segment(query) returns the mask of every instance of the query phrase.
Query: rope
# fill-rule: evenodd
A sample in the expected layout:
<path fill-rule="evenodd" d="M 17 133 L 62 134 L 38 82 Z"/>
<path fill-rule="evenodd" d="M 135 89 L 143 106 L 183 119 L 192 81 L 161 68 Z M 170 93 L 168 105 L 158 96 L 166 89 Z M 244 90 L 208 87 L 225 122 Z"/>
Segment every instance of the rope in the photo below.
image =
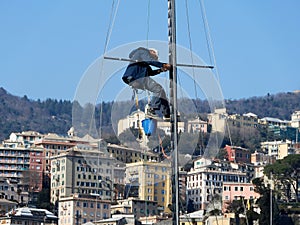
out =
<path fill-rule="evenodd" d="M 186 13 L 187 21 L 188 34 L 189 40 L 190 53 L 192 64 L 193 65 L 194 63 L 193 53 L 192 44 L 191 34 L 190 25 L 189 13 L 187 0 L 185 0 Z M 197 89 L 196 85 L 195 76 L 195 71 L 193 66 L 192 71 L 193 75 L 194 88 L 195 94 L 195 98 L 198 99 Z"/>
<path fill-rule="evenodd" d="M 143 132 L 140 125 L 140 118 L 139 113 L 137 114 L 138 118 L 137 122 L 138 130 L 138 139 L 141 139 L 143 136 Z M 136 89 L 132 89 L 134 90 L 135 100 L 136 108 L 139 112 L 139 104 L 138 95 L 138 91 Z"/>
<path fill-rule="evenodd" d="M 201 13 L 204 26 L 206 40 L 207 42 L 208 51 L 211 62 L 213 62 L 213 65 L 215 65 L 216 73 L 216 77 L 218 81 L 220 81 L 219 74 L 217 67 L 216 60 L 213 47 L 212 40 L 210 33 L 210 31 L 206 15 L 206 13 L 203 0 L 199 0 L 199 2 L 201 9 Z"/>
<path fill-rule="evenodd" d="M 118 0 L 118 3 L 116 9 L 114 10 L 114 6 L 115 1 L 112 1 L 111 11 L 110 18 L 109 26 L 107 32 L 105 41 L 105 45 L 103 51 L 103 56 L 106 53 L 110 38 L 112 32 L 112 28 L 115 21 L 116 16 L 118 9 L 117 11 L 120 1 L 121 0 Z M 102 107 L 102 101 L 101 104 L 100 114 L 99 133 L 99 139 L 101 139 L 102 133 L 101 126 L 102 128 L 103 105 Z M 94 218 L 96 218 L 96 210 L 98 202 L 98 198 L 96 198 L 96 203 L 94 215 Z M 91 119 L 89 131 L 90 133 L 92 126 L 92 121 Z M 99 166 L 100 158 L 99 153 L 97 159 Z M 102 60 L 101 63 L 101 67 L 103 67 L 104 60 Z M 93 118 L 95 114 L 95 109 L 94 109 L 92 117 Z M 101 70 L 101 72 L 100 76 L 102 75 L 104 70 Z M 99 142 L 99 151 L 101 146 L 100 147 L 101 142 L 100 144 Z M 97 184 L 97 191 L 98 189 L 98 182 Z M 114 16 L 113 13 L 115 11 Z M 97 168 L 98 170 L 98 165 Z"/>
<path fill-rule="evenodd" d="M 106 53 L 109 42 L 111 36 L 113 25 L 114 25 L 117 13 L 120 1 L 121 0 L 118 0 L 117 4 L 115 9 L 114 10 L 114 5 L 115 1 L 112 2 L 111 12 L 110 16 L 110 20 L 109 25 L 106 36 L 105 45 L 103 55 L 105 55 L 105 53 Z M 114 15 L 113 13 L 114 11 Z"/>
<path fill-rule="evenodd" d="M 162 150 L 163 155 L 165 158 L 170 160 L 171 158 L 171 156 L 169 156 L 166 154 L 162 145 L 162 141 L 160 135 L 158 134 L 159 143 Z"/>
<path fill-rule="evenodd" d="M 149 43 L 148 42 L 149 38 L 149 34 L 150 20 L 150 0 L 148 0 L 148 4 L 147 19 L 147 32 L 146 36 L 147 44 L 147 48 L 149 48 Z"/>

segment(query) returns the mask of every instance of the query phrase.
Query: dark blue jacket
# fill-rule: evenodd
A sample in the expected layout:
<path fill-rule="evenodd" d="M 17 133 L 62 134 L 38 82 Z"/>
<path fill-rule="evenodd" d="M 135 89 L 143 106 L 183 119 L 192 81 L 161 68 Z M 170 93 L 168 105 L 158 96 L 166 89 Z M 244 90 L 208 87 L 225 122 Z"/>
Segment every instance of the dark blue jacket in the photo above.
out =
<path fill-rule="evenodd" d="M 164 63 L 157 61 L 153 60 L 153 59 L 149 53 L 149 50 L 141 47 L 132 51 L 129 55 L 130 60 L 139 61 L 129 64 L 122 78 L 124 82 L 128 84 L 129 83 L 135 80 L 145 77 L 149 76 L 153 76 L 160 73 L 161 71 L 160 69 L 156 70 L 151 70 L 153 69 L 149 66 L 151 65 L 160 68 L 162 68 Z"/>

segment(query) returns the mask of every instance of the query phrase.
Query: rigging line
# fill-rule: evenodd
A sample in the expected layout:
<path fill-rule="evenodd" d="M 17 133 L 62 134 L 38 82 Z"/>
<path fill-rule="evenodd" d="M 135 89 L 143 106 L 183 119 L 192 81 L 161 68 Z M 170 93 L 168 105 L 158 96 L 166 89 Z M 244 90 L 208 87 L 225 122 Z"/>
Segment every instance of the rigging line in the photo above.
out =
<path fill-rule="evenodd" d="M 114 7 L 114 3 L 115 1 L 112 2 L 111 12 L 110 16 L 110 20 L 109 25 L 106 36 L 105 45 L 103 54 L 105 54 L 106 53 L 110 38 L 111 37 L 112 29 L 114 25 L 116 17 L 117 14 L 120 1 L 121 0 L 118 0 L 117 3 L 115 10 Z"/>
<path fill-rule="evenodd" d="M 188 33 L 189 41 L 190 53 L 192 64 L 194 64 L 194 60 L 192 50 L 193 52 L 192 45 L 191 35 L 190 22 L 189 13 L 187 0 L 185 0 L 186 13 L 187 23 Z M 193 67 L 192 69 L 193 79 L 195 95 L 195 98 L 198 99 L 198 95 L 197 90 L 195 78 L 195 71 Z"/>
<path fill-rule="evenodd" d="M 216 60 L 214 52 L 213 44 L 212 43 L 212 39 L 210 33 L 210 31 L 207 18 L 203 0 L 199 0 L 199 2 L 201 9 L 201 13 L 205 29 L 205 34 L 208 45 L 208 51 L 210 59 L 215 66 L 216 72 L 216 77 L 219 82 L 220 80 L 219 73 L 217 67 Z"/>
<path fill-rule="evenodd" d="M 148 0 L 148 4 L 147 17 L 147 31 L 146 38 L 147 44 L 147 48 L 149 48 L 149 34 L 150 20 L 150 0 Z"/>
<path fill-rule="evenodd" d="M 99 153 L 97 155 L 97 163 L 96 172 L 97 170 L 96 174 L 98 175 L 97 172 L 99 171 L 100 157 L 101 145 L 102 131 L 102 127 L 103 111 L 103 100 L 100 100 L 101 104 L 100 107 L 99 128 Z M 98 198 L 96 196 L 96 205 L 94 213 L 95 217 L 94 217 L 96 220 L 97 206 L 98 202 Z M 99 194 L 98 189 L 98 184 L 99 186 L 98 182 L 96 185 L 97 185 L 96 193 Z"/>
<path fill-rule="evenodd" d="M 227 128 L 228 132 L 229 139 L 230 141 L 230 145 L 233 146 L 233 142 L 232 141 L 230 129 L 227 117 L 225 120 L 226 122 L 226 124 L 225 124 Z"/>
<path fill-rule="evenodd" d="M 114 6 L 115 1 L 112 2 L 110 18 L 109 26 L 107 32 L 106 37 L 105 44 L 103 52 L 103 56 L 106 53 L 109 42 L 111 36 L 112 30 L 116 17 L 120 1 L 121 0 L 118 0 L 116 7 L 115 9 Z M 102 76 L 104 72 L 103 67 L 104 64 L 104 60 L 101 60 L 101 68 L 100 76 Z M 93 119 L 91 119 L 89 129 L 89 133 L 91 133 L 93 123 Z M 92 113 L 91 118 L 94 118 L 95 114 L 95 107 Z"/>

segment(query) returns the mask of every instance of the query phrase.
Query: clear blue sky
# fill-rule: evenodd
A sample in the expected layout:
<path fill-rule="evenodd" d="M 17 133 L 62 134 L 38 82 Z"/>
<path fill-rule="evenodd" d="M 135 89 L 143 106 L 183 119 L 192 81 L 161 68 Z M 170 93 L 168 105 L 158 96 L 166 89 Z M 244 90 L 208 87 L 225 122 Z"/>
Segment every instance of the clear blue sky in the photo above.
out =
<path fill-rule="evenodd" d="M 16 1 L 1 0 L 0 5 L 0 85 L 13 95 L 22 96 L 26 95 L 30 99 L 39 99 L 44 100 L 48 98 L 68 100 L 72 100 L 82 76 L 90 64 L 98 57 L 103 54 L 110 15 L 112 0 L 91 0 L 87 1 L 61 0 L 51 0 L 40 1 L 36 0 Z M 237 99 L 292 91 L 300 89 L 299 59 L 300 47 L 300 1 L 296 0 L 243 1 L 237 0 L 206 0 L 204 2 L 222 88 L 225 99 Z M 148 1 L 134 0 L 121 0 L 118 12 L 108 46 L 108 50 L 127 43 L 147 39 L 147 29 L 149 40 L 167 40 L 167 0 L 150 0 L 150 8 L 148 12 Z M 193 48 L 204 60 L 207 51 L 199 42 L 206 44 L 200 33 L 203 28 L 199 0 L 188 0 Z M 180 0 L 177 4 L 178 8 L 177 17 L 178 44 L 189 47 L 186 16 L 185 0 Z M 120 83 L 115 86 L 119 88 L 124 86 L 120 78 Z M 150 11 L 149 22 L 147 15 Z"/>

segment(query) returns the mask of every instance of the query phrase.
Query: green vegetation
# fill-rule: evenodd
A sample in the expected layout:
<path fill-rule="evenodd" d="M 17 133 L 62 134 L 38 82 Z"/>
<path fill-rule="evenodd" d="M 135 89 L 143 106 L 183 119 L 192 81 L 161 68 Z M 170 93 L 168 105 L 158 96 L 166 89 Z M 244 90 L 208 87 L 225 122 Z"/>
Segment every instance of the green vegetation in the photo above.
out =
<path fill-rule="evenodd" d="M 72 102 L 68 101 L 49 99 L 42 101 L 38 100 L 36 101 L 30 100 L 27 96 L 21 97 L 17 97 L 10 94 L 4 89 L 0 88 L 0 140 L 7 139 L 12 132 L 19 132 L 33 130 L 42 133 L 56 133 L 60 135 L 66 135 L 68 130 L 72 125 Z M 232 114 L 236 113 L 241 114 L 251 112 L 258 115 L 259 118 L 268 117 L 274 117 L 289 120 L 291 115 L 294 111 L 299 110 L 300 94 L 294 93 L 280 93 L 275 95 L 269 95 L 261 97 L 253 97 L 248 99 L 232 100 L 226 100 L 226 107 L 228 114 Z M 230 128 L 231 134 L 232 144 L 251 149 L 255 149 L 259 146 L 259 142 L 271 138 L 266 130 L 246 129 Z M 95 107 L 96 129 L 101 130 L 101 134 L 104 139 L 111 140 L 116 143 L 111 122 L 111 111 L 113 102 L 103 102 Z M 193 103 L 193 107 L 199 111 L 203 120 L 206 120 L 206 115 L 210 112 L 208 102 L 200 99 L 195 100 L 179 99 L 177 104 L 182 107 L 181 117 L 185 120 L 194 118 L 200 114 L 193 112 L 189 112 L 191 103 Z M 203 140 L 199 140 L 199 145 L 197 151 L 202 148 L 206 141 L 207 137 L 203 136 Z M 223 146 L 230 143 L 229 138 L 229 134 L 226 134 Z M 79 110 L 86 110 L 77 104 Z M 139 104 L 142 108 L 143 103 Z M 186 137 L 190 139 L 195 137 Z M 126 102 L 119 104 L 127 104 Z"/>

